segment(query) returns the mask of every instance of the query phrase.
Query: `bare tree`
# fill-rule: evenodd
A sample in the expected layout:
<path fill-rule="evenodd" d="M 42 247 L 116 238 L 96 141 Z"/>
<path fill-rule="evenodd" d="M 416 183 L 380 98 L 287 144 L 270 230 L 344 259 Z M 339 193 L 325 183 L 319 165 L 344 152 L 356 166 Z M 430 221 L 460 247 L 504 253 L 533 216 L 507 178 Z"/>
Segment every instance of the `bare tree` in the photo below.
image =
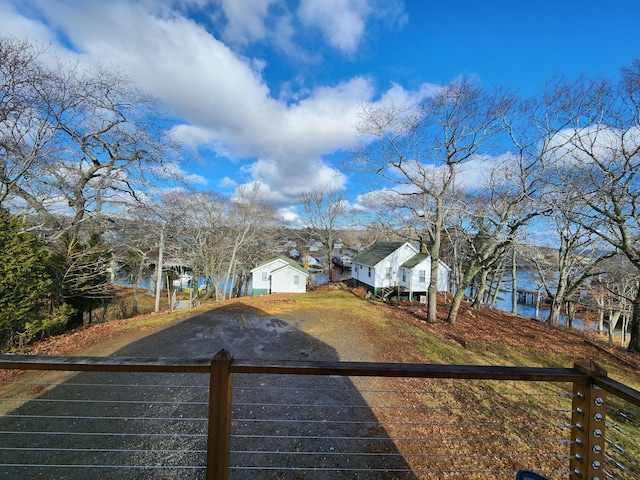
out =
<path fill-rule="evenodd" d="M 54 133 L 52 116 L 39 93 L 40 87 L 48 81 L 48 73 L 39 62 L 39 57 L 44 54 L 44 50 L 31 45 L 25 40 L 19 40 L 13 37 L 0 37 L 0 205 L 2 205 L 10 195 L 15 185 L 21 181 L 38 159 L 47 154 L 46 148 Z"/>
<path fill-rule="evenodd" d="M 460 196 L 459 209 L 462 213 L 458 232 L 466 234 L 466 247 L 460 259 L 461 267 L 463 273 L 452 301 L 448 319 L 449 323 L 455 324 L 458 310 L 467 288 L 475 279 L 479 279 L 472 306 L 477 309 L 482 302 L 488 287 L 488 279 L 501 264 L 505 255 L 515 243 L 518 235 L 540 212 L 531 197 L 536 184 L 539 180 L 537 176 L 523 175 L 522 163 L 524 156 L 511 155 L 506 157 L 501 161 L 494 162 L 491 175 L 485 187 L 466 192 Z M 536 160 L 527 158 L 531 163 Z"/>
<path fill-rule="evenodd" d="M 114 260 L 120 274 L 128 273 L 129 281 L 133 286 L 134 291 L 131 315 L 138 315 L 139 294 L 143 278 L 150 278 L 153 272 L 151 267 L 158 264 L 157 259 L 160 235 L 163 226 L 154 215 L 150 215 L 149 207 L 138 205 L 128 210 L 127 218 L 119 218 L 117 222 L 113 221 L 110 230 L 115 234 L 114 245 Z"/>
<path fill-rule="evenodd" d="M 110 249 L 98 231 L 94 231 L 87 235 L 65 235 L 53 248 L 54 254 L 53 263 L 57 299 L 71 306 L 75 310 L 66 326 L 71 328 L 80 326 L 93 321 L 93 314 L 95 307 L 108 304 L 115 296 L 114 286 L 109 273 L 112 257 Z"/>
<path fill-rule="evenodd" d="M 181 203 L 189 214 L 184 221 L 183 231 L 186 238 L 183 251 L 186 259 L 195 271 L 200 273 L 206 278 L 206 296 L 213 295 L 221 299 L 220 285 L 223 280 L 228 249 L 228 238 L 227 221 L 229 210 L 229 199 L 223 195 L 212 192 L 198 192 L 188 196 L 184 195 Z"/>
<path fill-rule="evenodd" d="M 57 252 L 62 297 L 75 304 L 80 316 L 83 309 L 97 298 L 109 298 L 108 283 L 88 279 L 90 266 L 82 260 L 96 256 L 103 268 L 107 268 L 102 253 L 95 252 L 98 244 L 96 236 L 103 224 L 99 222 L 105 213 L 113 214 L 133 202 L 139 201 L 153 181 L 155 187 L 174 181 L 177 169 L 172 167 L 182 159 L 182 151 L 162 128 L 161 116 L 156 109 L 156 101 L 133 86 L 127 77 L 116 69 L 99 66 L 84 68 L 78 65 L 64 65 L 52 58 L 46 58 L 47 52 L 24 41 L 0 37 L 0 201 L 29 219 L 30 227 L 38 232 Z M 94 271 L 95 278 L 104 276 L 106 272 Z M 104 291 L 97 292 L 101 284 Z"/>
<path fill-rule="evenodd" d="M 306 192 L 302 194 L 300 200 L 301 212 L 300 217 L 302 222 L 307 228 L 311 229 L 328 248 L 328 278 L 330 283 L 333 280 L 332 275 L 332 265 L 334 246 L 337 232 L 339 228 L 344 226 L 344 221 L 349 210 L 349 205 L 344 191 L 331 187 L 321 187 Z"/>
<path fill-rule="evenodd" d="M 11 199 L 14 210 L 20 208 L 39 219 L 42 225 L 46 226 L 51 240 L 79 232 L 82 224 L 95 218 L 108 209 L 112 211 L 120 205 L 137 199 L 150 182 L 168 181 L 175 169 L 170 172 L 165 170 L 181 158 L 181 149 L 162 129 L 155 100 L 134 87 L 126 76 L 113 67 L 94 66 L 86 69 L 79 66 L 58 64 L 52 68 L 46 67 L 42 57 L 45 53 L 25 43 L 8 38 L 0 38 L 0 69 L 2 73 L 3 95 L 0 106 L 0 177 L 2 198 Z"/>
<path fill-rule="evenodd" d="M 582 79 L 573 86 L 570 99 L 574 113 L 574 120 L 570 127 L 559 133 L 554 140 L 561 146 L 556 153 L 557 169 L 558 182 L 575 191 L 581 206 L 568 211 L 572 220 L 597 236 L 625 255 L 634 267 L 640 269 L 640 210 L 637 205 L 640 194 L 640 60 L 636 60 L 630 67 L 624 69 L 618 82 Z M 634 297 L 629 351 L 640 352 L 640 287 Z"/>
<path fill-rule="evenodd" d="M 239 294 L 242 289 L 238 284 L 242 284 L 254 264 L 256 257 L 264 258 L 266 239 L 270 238 L 270 229 L 273 225 L 275 213 L 273 208 L 261 202 L 261 192 L 259 183 L 239 188 L 233 198 L 212 192 L 203 192 L 189 193 L 182 191 L 175 191 L 165 195 L 163 202 L 163 213 L 172 217 L 171 238 L 175 254 L 183 259 L 193 270 L 196 279 L 200 272 L 207 280 L 207 295 L 215 295 L 217 300 L 222 300 L 233 294 Z"/>
<path fill-rule="evenodd" d="M 395 207 L 398 202 L 397 195 L 392 191 L 382 190 L 363 194 L 358 197 L 351 211 L 353 218 L 353 223 L 363 228 L 371 235 L 372 239 L 371 243 L 380 240 L 390 241 L 398 237 L 398 232 L 404 228 L 407 223 L 401 214 Z"/>
<path fill-rule="evenodd" d="M 628 321 L 632 314 L 632 306 L 634 298 L 640 285 L 640 278 L 638 269 L 632 265 L 624 255 L 618 254 L 607 260 L 603 266 L 604 273 L 594 276 L 589 284 L 589 295 L 594 298 L 598 309 L 599 329 L 602 330 L 602 324 L 606 315 L 608 327 L 607 331 L 609 339 L 609 343 L 613 344 L 615 340 L 615 331 L 619 323 L 621 323 L 620 345 L 624 346 L 626 342 L 626 333 L 628 326 Z"/>
<path fill-rule="evenodd" d="M 262 202 L 261 184 L 257 182 L 252 184 L 242 186 L 236 190 L 236 194 L 231 202 L 231 209 L 227 218 L 229 246 L 224 288 L 222 292 L 223 297 L 231 295 L 234 290 L 234 285 L 239 279 L 238 273 L 241 269 L 243 253 L 244 249 L 262 249 L 273 227 L 276 210 Z"/>
<path fill-rule="evenodd" d="M 398 197 L 406 199 L 403 204 L 398 205 L 399 209 L 412 209 L 422 221 L 427 238 L 431 263 L 430 281 L 428 289 L 428 321 L 435 322 L 437 310 L 436 302 L 438 269 L 446 207 L 451 191 L 456 185 L 456 177 L 463 163 L 487 153 L 493 145 L 494 137 L 500 128 L 503 113 L 509 106 L 509 97 L 499 92 L 490 95 L 484 91 L 472 80 L 462 79 L 436 89 L 423 97 L 417 105 L 399 106 L 392 105 L 376 108 L 365 105 L 362 109 L 359 130 L 364 136 L 377 140 L 358 153 L 356 166 L 390 184 Z"/>
<path fill-rule="evenodd" d="M 614 252 L 601 249 L 597 238 L 592 232 L 581 225 L 573 222 L 563 214 L 568 210 L 575 210 L 574 201 L 574 194 L 572 190 L 554 193 L 548 192 L 541 201 L 549 206 L 550 213 L 545 219 L 547 241 L 554 246 L 555 255 L 552 259 L 540 258 L 529 258 L 535 266 L 539 280 L 551 302 L 547 322 L 552 325 L 557 326 L 562 312 L 573 300 L 580 288 L 585 285 L 590 278 L 601 273 L 600 266 L 603 262 L 612 256 Z"/>

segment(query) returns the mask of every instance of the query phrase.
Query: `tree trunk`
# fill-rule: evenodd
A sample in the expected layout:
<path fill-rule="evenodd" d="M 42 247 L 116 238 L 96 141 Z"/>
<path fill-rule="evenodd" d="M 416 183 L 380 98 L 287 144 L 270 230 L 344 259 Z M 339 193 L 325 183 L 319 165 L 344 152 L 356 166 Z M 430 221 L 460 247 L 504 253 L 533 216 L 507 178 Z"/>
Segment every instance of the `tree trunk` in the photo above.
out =
<path fill-rule="evenodd" d="M 438 280 L 438 271 L 442 233 L 442 227 L 444 220 L 444 201 L 440 195 L 436 199 L 435 221 L 430 254 L 431 258 L 430 279 L 428 289 L 428 313 L 427 322 L 432 323 L 437 322 L 437 302 Z"/>
<path fill-rule="evenodd" d="M 136 283 L 134 287 L 134 291 L 132 303 L 132 308 L 131 315 L 135 317 L 138 313 L 139 293 L 140 284 Z"/>
<path fill-rule="evenodd" d="M 140 263 L 137 274 L 136 273 L 135 280 L 133 300 L 132 311 L 132 316 L 136 316 L 138 314 L 139 298 L 139 293 L 142 277 L 144 270 L 144 263 L 146 259 L 146 256 L 141 258 Z"/>
<path fill-rule="evenodd" d="M 477 309 L 482 305 L 485 294 L 487 287 L 487 280 L 488 272 L 485 268 L 482 272 L 480 276 L 480 280 L 478 288 L 475 296 L 471 306 L 472 308 Z"/>
<path fill-rule="evenodd" d="M 558 280 L 558 284 L 556 288 L 556 291 L 551 304 L 548 320 L 549 325 L 559 326 L 559 319 L 563 306 L 567 304 L 567 314 L 569 318 L 569 302 L 564 300 L 569 297 L 567 290 L 567 286 L 568 282 L 566 274 L 562 272 Z"/>
<path fill-rule="evenodd" d="M 512 302 L 511 311 L 512 314 L 517 315 L 518 306 L 517 305 L 517 272 L 516 253 L 514 247 L 512 258 L 511 271 L 512 283 L 511 287 L 512 289 L 511 304 Z"/>
<path fill-rule="evenodd" d="M 575 315 L 575 303 L 573 302 L 567 302 L 567 324 L 569 328 L 573 328 Z"/>
<path fill-rule="evenodd" d="M 448 322 L 450 325 L 454 325 L 456 321 L 459 308 L 464 297 L 464 289 L 460 288 L 455 292 L 453 298 L 448 317 Z"/>
<path fill-rule="evenodd" d="M 332 276 L 333 267 L 332 269 L 333 263 L 333 240 L 331 236 L 330 235 L 328 242 L 328 260 L 327 264 L 328 272 L 328 283 L 333 283 L 333 274 Z"/>
<path fill-rule="evenodd" d="M 636 294 L 636 296 L 633 302 L 630 335 L 630 341 L 626 351 L 634 353 L 640 353 L 640 287 Z"/>
<path fill-rule="evenodd" d="M 609 340 L 609 344 L 613 345 L 615 341 L 615 328 L 617 325 L 622 312 L 619 310 L 614 311 L 610 308 L 608 312 L 609 314 L 608 330 Z"/>
<path fill-rule="evenodd" d="M 491 308 L 494 308 L 496 304 L 501 290 L 501 286 L 503 282 L 504 277 L 502 274 L 494 278 L 492 276 L 492 284 L 491 291 L 492 289 L 490 304 Z"/>
<path fill-rule="evenodd" d="M 598 331 L 601 335 L 602 334 L 604 329 L 604 307 L 603 303 L 600 298 L 597 301 L 598 307 Z"/>
<path fill-rule="evenodd" d="M 466 289 L 471 283 L 473 279 L 479 271 L 477 265 L 472 263 L 468 266 L 468 270 L 462 278 L 454 295 L 452 301 L 448 316 L 448 324 L 454 325 L 457 318 L 457 314 L 463 298 L 464 298 Z"/>
<path fill-rule="evenodd" d="M 554 295 L 552 301 L 547 322 L 550 325 L 555 326 L 559 326 L 559 317 L 561 313 L 562 307 L 562 302 L 558 300 L 558 295 Z"/>

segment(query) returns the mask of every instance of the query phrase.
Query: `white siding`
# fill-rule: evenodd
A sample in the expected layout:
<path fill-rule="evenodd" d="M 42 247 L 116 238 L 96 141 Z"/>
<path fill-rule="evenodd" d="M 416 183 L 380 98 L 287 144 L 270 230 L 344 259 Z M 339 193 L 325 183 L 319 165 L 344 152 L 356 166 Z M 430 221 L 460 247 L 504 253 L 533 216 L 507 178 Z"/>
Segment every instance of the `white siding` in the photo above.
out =
<path fill-rule="evenodd" d="M 252 272 L 252 290 L 255 291 L 265 290 L 269 290 L 270 286 L 270 276 L 271 264 L 267 264 Z"/>
<path fill-rule="evenodd" d="M 440 264 L 438 270 L 438 291 L 446 292 L 449 291 L 449 276 L 450 268 L 445 267 L 444 265 Z"/>
<path fill-rule="evenodd" d="M 395 286 L 398 282 L 399 269 L 401 265 L 416 254 L 417 250 L 408 243 L 405 243 L 374 266 L 371 266 L 354 263 L 352 265 L 352 277 L 360 282 L 373 287 L 375 289 L 379 289 L 391 286 Z"/>
<path fill-rule="evenodd" d="M 290 292 L 295 293 L 302 292 L 306 292 L 306 275 L 299 270 L 293 267 L 285 261 L 281 259 L 277 259 L 256 268 L 251 271 L 252 275 L 252 291 L 264 293 L 271 292 L 278 292 L 283 293 Z M 277 273 L 281 270 L 289 270 L 296 273 L 299 277 L 299 285 L 293 285 L 293 273 L 289 277 L 285 274 Z"/>
<path fill-rule="evenodd" d="M 272 272 L 272 282 L 271 293 L 302 293 L 306 292 L 306 276 L 298 270 L 290 266 L 285 267 Z"/>
<path fill-rule="evenodd" d="M 413 292 L 426 292 L 430 281 L 431 258 L 427 258 L 411 269 L 407 268 L 402 268 L 399 277 L 399 285 L 409 289 Z M 440 262 L 438 270 L 438 291 L 448 291 L 448 283 L 449 269 Z M 424 271 L 424 281 L 421 281 L 421 271 Z M 402 281 L 403 271 L 406 275 L 406 280 Z"/>

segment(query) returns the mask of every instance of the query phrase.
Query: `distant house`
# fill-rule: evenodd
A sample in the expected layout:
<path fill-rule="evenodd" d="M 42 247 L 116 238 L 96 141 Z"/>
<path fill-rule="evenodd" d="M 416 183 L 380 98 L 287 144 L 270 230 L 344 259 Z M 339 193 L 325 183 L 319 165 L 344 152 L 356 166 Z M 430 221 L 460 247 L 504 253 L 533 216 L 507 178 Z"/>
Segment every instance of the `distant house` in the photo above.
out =
<path fill-rule="evenodd" d="M 320 262 L 314 257 L 308 254 L 306 254 L 301 258 L 299 263 L 302 265 L 306 265 L 308 267 L 313 267 L 311 268 L 319 267 L 321 266 Z"/>
<path fill-rule="evenodd" d="M 263 263 L 251 270 L 252 280 L 252 295 L 260 295 L 272 293 L 305 293 L 308 274 L 297 262 L 289 258 L 282 256 L 278 257 Z"/>
<path fill-rule="evenodd" d="M 358 286 L 363 286 L 376 295 L 382 294 L 384 296 L 392 292 L 399 296 L 407 296 L 411 299 L 417 295 L 426 293 L 430 278 L 431 259 L 429 255 L 421 253 L 416 247 L 407 242 L 376 242 L 356 255 L 352 261 L 352 277 Z M 438 273 L 438 291 L 448 291 L 448 279 L 450 268 L 440 261 Z"/>
<path fill-rule="evenodd" d="M 352 257 L 348 255 L 344 254 L 340 255 L 341 254 L 337 254 L 333 256 L 332 263 L 338 267 L 343 268 L 350 268 L 352 264 Z"/>
<path fill-rule="evenodd" d="M 313 238 L 312 238 L 308 240 L 307 249 L 312 252 L 318 252 L 323 246 L 323 245 L 322 241 L 317 240 Z"/>

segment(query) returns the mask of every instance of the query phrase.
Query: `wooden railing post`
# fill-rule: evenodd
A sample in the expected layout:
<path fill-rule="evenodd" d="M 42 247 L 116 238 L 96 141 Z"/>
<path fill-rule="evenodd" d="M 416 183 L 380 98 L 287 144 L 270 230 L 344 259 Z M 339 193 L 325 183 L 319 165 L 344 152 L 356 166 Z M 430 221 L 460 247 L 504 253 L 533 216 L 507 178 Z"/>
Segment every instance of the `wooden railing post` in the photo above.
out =
<path fill-rule="evenodd" d="M 233 377 L 230 371 L 230 365 L 234 355 L 223 349 L 216 354 L 211 361 L 210 380 L 207 454 L 207 480 L 229 480 L 229 453 L 230 445 L 232 389 Z"/>
<path fill-rule="evenodd" d="M 574 382 L 572 408 L 572 435 L 570 468 L 571 472 L 570 479 L 597 480 L 603 479 L 603 473 L 602 468 L 604 456 L 605 412 L 605 391 L 594 385 L 592 381 L 593 376 L 606 377 L 608 372 L 590 359 L 574 363 L 574 368 L 589 376 L 584 382 Z"/>

